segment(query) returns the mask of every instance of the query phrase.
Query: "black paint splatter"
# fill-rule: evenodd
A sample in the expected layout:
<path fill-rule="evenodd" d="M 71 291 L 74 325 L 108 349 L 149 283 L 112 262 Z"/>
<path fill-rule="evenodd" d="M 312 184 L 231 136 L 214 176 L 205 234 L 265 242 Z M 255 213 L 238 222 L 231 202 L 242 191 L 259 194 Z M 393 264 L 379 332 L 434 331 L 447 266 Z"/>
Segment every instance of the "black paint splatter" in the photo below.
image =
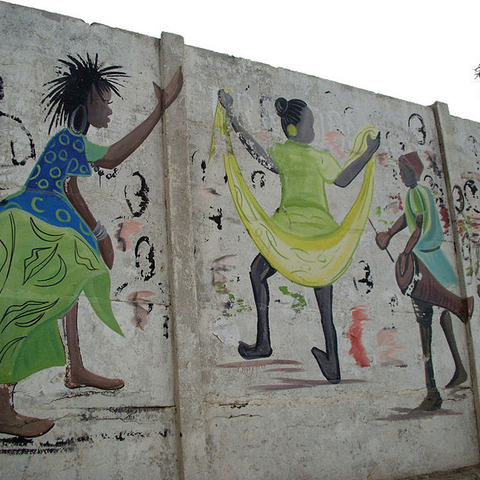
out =
<path fill-rule="evenodd" d="M 116 290 L 114 295 L 117 296 L 123 291 L 123 289 L 127 287 L 128 286 L 128 282 L 125 282 L 125 283 L 118 287 Z"/>
<path fill-rule="evenodd" d="M 394 308 L 397 307 L 398 307 L 399 303 L 398 298 L 396 294 L 394 294 L 389 301 L 389 305 L 391 309 L 392 312 L 394 312 Z"/>
<path fill-rule="evenodd" d="M 223 213 L 221 208 L 217 208 L 217 213 L 210 216 L 208 218 L 217 224 L 217 228 L 220 230 L 222 230 L 222 221 Z M 213 207 L 211 207 L 209 208 L 213 209 Z"/>
<path fill-rule="evenodd" d="M 365 275 L 364 278 L 359 279 L 357 283 L 363 283 L 367 286 L 366 294 L 369 294 L 372 290 L 374 286 L 373 278 L 372 277 L 371 272 L 371 268 L 368 263 L 362 260 L 358 263 L 360 264 L 364 264 L 363 268 L 364 268 Z"/>
<path fill-rule="evenodd" d="M 163 335 L 167 340 L 169 337 L 169 319 L 168 315 L 165 315 L 163 316 L 164 320 L 163 327 L 164 331 Z"/>

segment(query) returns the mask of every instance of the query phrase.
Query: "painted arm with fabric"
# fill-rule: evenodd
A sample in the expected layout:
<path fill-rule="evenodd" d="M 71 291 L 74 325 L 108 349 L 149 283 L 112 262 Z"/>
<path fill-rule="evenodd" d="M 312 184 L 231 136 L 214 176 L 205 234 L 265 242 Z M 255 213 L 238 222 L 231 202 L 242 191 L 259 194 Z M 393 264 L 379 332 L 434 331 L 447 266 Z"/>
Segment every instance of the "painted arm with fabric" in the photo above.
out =
<path fill-rule="evenodd" d="M 250 155 L 261 164 L 261 165 L 274 173 L 278 174 L 279 173 L 277 168 L 271 157 L 259 143 L 247 132 L 233 112 L 232 105 L 233 107 L 233 100 L 231 96 L 222 89 L 218 91 L 218 96 L 220 103 L 225 109 L 227 117 L 238 137 Z"/>
<path fill-rule="evenodd" d="M 374 154 L 378 150 L 380 143 L 380 131 L 377 136 L 378 137 L 373 138 L 370 136 L 367 137 L 367 148 L 365 152 L 346 167 L 339 175 L 334 182 L 335 185 L 344 188 L 350 184 L 358 175 L 363 169 L 370 160 Z"/>
<path fill-rule="evenodd" d="M 127 158 L 142 144 L 152 131 L 157 124 L 167 108 L 173 103 L 178 96 L 182 88 L 183 82 L 183 76 L 181 68 L 179 68 L 166 88 L 163 90 L 155 83 L 153 83 L 154 91 L 157 98 L 158 102 L 153 112 L 139 125 L 122 139 L 110 146 L 104 157 L 94 163 L 96 166 L 108 169 L 112 169 L 118 166 Z M 98 128 L 106 126 L 99 123 L 95 124 L 95 118 L 89 118 L 89 123 Z M 93 105 L 94 102 L 104 100 L 101 98 L 97 100 L 93 94 L 89 100 L 89 105 Z M 87 112 L 92 111 L 87 105 Z"/>

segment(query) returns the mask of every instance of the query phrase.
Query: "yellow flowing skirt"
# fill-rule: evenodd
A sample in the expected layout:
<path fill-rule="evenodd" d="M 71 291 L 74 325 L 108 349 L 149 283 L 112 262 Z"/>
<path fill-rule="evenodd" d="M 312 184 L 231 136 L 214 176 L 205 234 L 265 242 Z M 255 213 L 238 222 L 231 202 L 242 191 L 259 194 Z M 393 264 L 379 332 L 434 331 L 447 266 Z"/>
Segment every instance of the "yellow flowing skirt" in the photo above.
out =
<path fill-rule="evenodd" d="M 218 103 L 215 115 L 213 136 L 217 130 L 227 141 L 227 152 L 224 156 L 224 163 L 230 191 L 239 216 L 252 239 L 261 253 L 267 260 L 271 266 L 292 282 L 309 287 L 321 287 L 330 285 L 340 278 L 350 265 L 368 219 L 373 197 L 376 154 L 372 158 L 365 168 L 364 179 L 359 194 L 343 221 L 335 230 L 323 235 L 317 235 L 310 238 L 300 237 L 280 229 L 274 224 L 253 196 L 243 177 L 234 153 L 228 130 L 225 109 Z M 378 129 L 370 124 L 360 129 L 354 140 L 346 166 L 366 151 L 368 136 L 377 137 Z M 212 136 L 211 158 L 214 151 L 214 137 Z"/>

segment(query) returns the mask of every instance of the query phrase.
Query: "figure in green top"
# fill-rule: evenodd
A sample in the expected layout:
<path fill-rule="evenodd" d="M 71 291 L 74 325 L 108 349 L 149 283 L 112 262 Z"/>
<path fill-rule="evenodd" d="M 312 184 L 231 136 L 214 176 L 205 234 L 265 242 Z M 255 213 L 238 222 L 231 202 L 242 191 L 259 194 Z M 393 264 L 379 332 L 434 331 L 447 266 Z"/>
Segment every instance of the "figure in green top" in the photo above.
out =
<path fill-rule="evenodd" d="M 424 168 L 417 152 L 412 152 L 398 157 L 401 180 L 409 188 L 405 203 L 405 213 L 387 231 L 378 233 L 375 241 L 380 249 L 386 249 L 392 237 L 407 227 L 411 235 L 396 263 L 396 279 L 402 293 L 411 297 L 413 307 L 419 327 L 423 354 L 427 395 L 417 409 L 431 411 L 441 408 L 442 400 L 435 381 L 431 349 L 433 306 L 442 307 L 440 322 L 448 343 L 455 365 L 454 374 L 446 388 L 455 387 L 467 381 L 467 375 L 459 354 L 453 330 L 450 312 L 455 313 L 465 324 L 470 318 L 473 311 L 473 297 L 462 299 L 447 289 L 458 284 L 456 275 L 441 247 L 444 237 L 439 218 L 432 195 L 428 189 L 418 183 Z"/>
<path fill-rule="evenodd" d="M 281 204 L 270 219 L 262 219 L 264 224 L 268 221 L 270 229 L 266 236 L 274 234 L 287 239 L 295 238 L 299 246 L 304 239 L 307 251 L 309 243 L 324 241 L 325 253 L 336 242 L 335 235 L 345 235 L 349 222 L 344 222 L 339 226 L 330 213 L 325 190 L 326 182 L 344 188 L 362 171 L 379 147 L 380 133 L 374 138 L 366 135 L 366 148 L 343 169 L 331 154 L 317 150 L 310 145 L 315 138 L 313 113 L 303 100 L 278 98 L 275 103 L 276 110 L 281 119 L 282 128 L 287 138 L 286 143 L 278 143 L 267 153 L 243 127 L 232 111 L 233 98 L 222 90 L 219 93 L 219 100 L 233 129 L 249 153 L 262 165 L 269 170 L 280 175 L 282 190 Z M 334 275 L 316 276 L 317 280 L 302 280 L 288 275 L 293 268 L 282 270 L 284 275 L 300 284 L 313 287 L 320 314 L 325 340 L 325 352 L 313 346 L 312 352 L 325 378 L 332 384 L 339 383 L 341 379 L 337 346 L 337 337 L 332 315 L 333 283 L 348 268 L 362 232 L 359 232 L 355 240 L 349 239 L 349 253 L 344 255 L 325 254 L 320 260 L 320 269 L 336 264 Z M 269 357 L 272 353 L 269 323 L 269 297 L 268 278 L 281 269 L 281 261 L 276 262 L 273 248 L 264 247 L 261 240 L 243 217 L 243 212 L 238 211 L 260 251 L 252 263 L 250 275 L 257 312 L 257 336 L 255 344 L 240 342 L 238 349 L 241 356 L 246 359 Z M 360 198 L 356 203 L 367 203 Z M 370 186 L 373 190 L 373 175 Z"/>

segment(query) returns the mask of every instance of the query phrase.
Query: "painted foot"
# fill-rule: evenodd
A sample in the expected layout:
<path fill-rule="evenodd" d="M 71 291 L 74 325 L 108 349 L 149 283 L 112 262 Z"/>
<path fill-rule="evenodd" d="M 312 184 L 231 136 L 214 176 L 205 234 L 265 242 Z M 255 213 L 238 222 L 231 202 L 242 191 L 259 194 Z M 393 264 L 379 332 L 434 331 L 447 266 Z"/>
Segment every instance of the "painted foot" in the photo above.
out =
<path fill-rule="evenodd" d="M 446 386 L 446 388 L 453 388 L 458 386 L 465 382 L 467 380 L 468 376 L 465 370 L 462 365 L 462 367 L 457 369 L 449 383 Z"/>
<path fill-rule="evenodd" d="M 183 84 L 183 74 L 180 66 L 178 69 L 170 81 L 170 82 L 165 88 L 163 92 L 165 105 L 165 110 L 173 103 L 178 96 L 182 88 Z"/>
<path fill-rule="evenodd" d="M 315 347 L 313 347 L 311 351 L 315 358 L 324 376 L 328 381 L 333 384 L 338 384 L 341 380 L 340 369 L 339 365 L 338 358 L 333 358 L 329 359 L 326 353 Z"/>
<path fill-rule="evenodd" d="M 12 409 L 6 412 L 2 412 L 0 419 L 0 433 L 29 438 L 41 436 L 48 432 L 54 425 L 54 421 L 47 419 L 41 419 L 20 415 Z"/>
<path fill-rule="evenodd" d="M 437 390 L 429 392 L 422 402 L 415 410 L 430 411 L 434 411 L 440 409 L 442 404 L 442 399 L 438 391 Z"/>
<path fill-rule="evenodd" d="M 72 389 L 83 387 L 92 387 L 105 390 L 116 390 L 124 387 L 124 381 L 117 378 L 112 379 L 95 374 L 86 369 L 82 369 L 74 373 L 68 368 L 65 379 L 65 387 Z"/>
<path fill-rule="evenodd" d="M 263 345 L 257 346 L 256 344 L 250 345 L 243 342 L 239 340 L 238 352 L 243 358 L 248 359 L 266 358 L 271 356 L 273 351 L 269 345 Z"/>

